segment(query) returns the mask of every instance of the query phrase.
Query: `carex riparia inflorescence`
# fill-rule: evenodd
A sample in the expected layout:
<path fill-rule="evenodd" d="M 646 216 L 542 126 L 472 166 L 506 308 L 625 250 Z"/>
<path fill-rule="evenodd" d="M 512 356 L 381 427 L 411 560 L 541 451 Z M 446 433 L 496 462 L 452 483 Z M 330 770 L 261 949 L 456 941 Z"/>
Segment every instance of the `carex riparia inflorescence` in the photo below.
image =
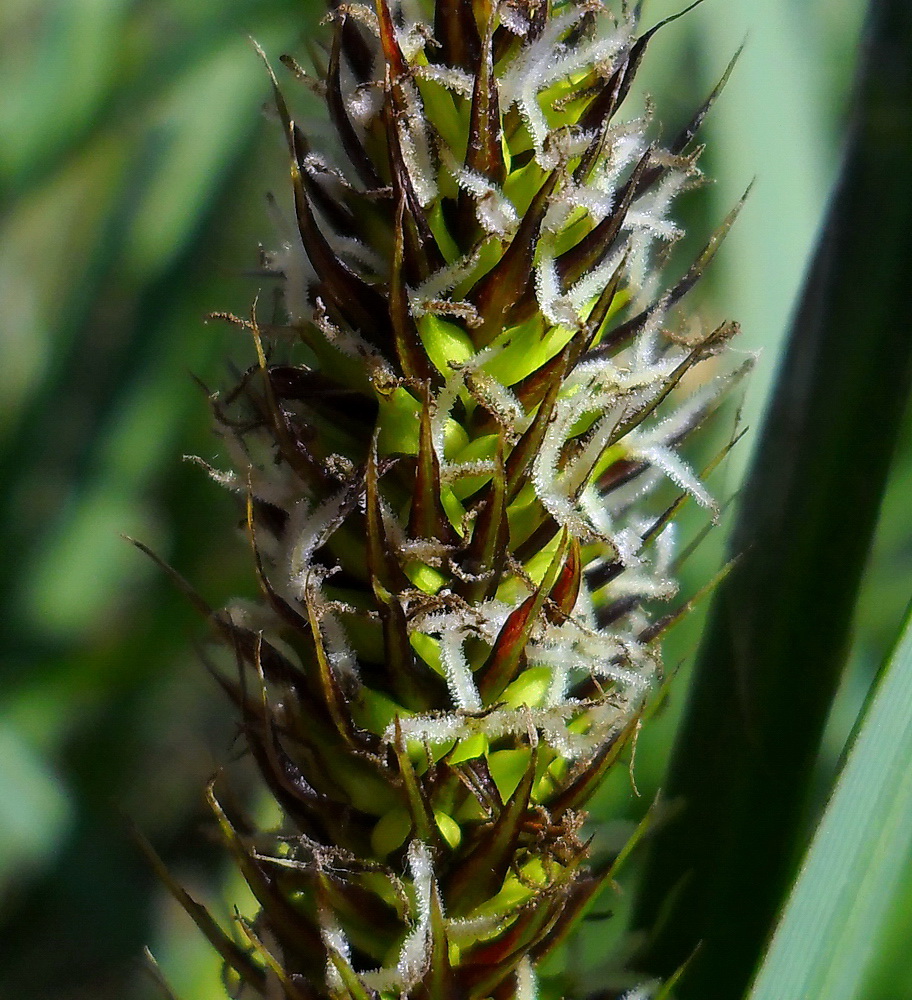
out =
<path fill-rule="evenodd" d="M 680 234 L 668 211 L 676 194 L 700 179 L 693 137 L 717 90 L 666 146 L 652 140 L 650 114 L 624 115 L 628 92 L 655 29 L 640 32 L 636 11 L 591 0 L 380 0 L 333 6 L 327 19 L 325 52 L 312 86 L 326 102 L 323 127 L 304 129 L 273 77 L 276 113 L 287 144 L 291 176 L 284 242 L 263 261 L 282 289 L 274 316 L 250 316 L 258 361 L 212 405 L 235 471 L 212 473 L 247 498 L 247 524 L 263 599 L 212 615 L 217 631 L 236 654 L 241 676 L 221 678 L 241 717 L 246 743 L 287 823 L 274 837 L 242 836 L 210 795 L 224 835 L 261 908 L 238 944 L 197 914 L 246 994 L 290 998 L 473 1000 L 533 997 L 536 963 L 561 938 L 605 878 L 586 866 L 585 805 L 634 733 L 647 694 L 661 672 L 657 638 L 666 619 L 644 610 L 674 595 L 671 518 L 651 512 L 642 498 L 664 478 L 709 508 L 713 501 L 676 449 L 712 405 L 726 376 L 693 379 L 691 369 L 726 345 L 734 325 L 684 337 L 674 311 L 715 252 L 734 212 L 675 284 L 666 283 L 656 263 Z"/>

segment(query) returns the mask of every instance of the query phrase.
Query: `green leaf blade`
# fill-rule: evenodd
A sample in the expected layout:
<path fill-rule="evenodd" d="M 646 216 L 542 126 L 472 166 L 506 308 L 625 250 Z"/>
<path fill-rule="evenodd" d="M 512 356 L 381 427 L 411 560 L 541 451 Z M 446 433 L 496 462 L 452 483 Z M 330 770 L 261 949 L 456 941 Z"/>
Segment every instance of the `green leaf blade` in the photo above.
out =
<path fill-rule="evenodd" d="M 852 750 L 818 829 L 748 1000 L 778 1000 L 783 997 L 825 997 L 829 1000 L 852 1000 L 857 997 L 880 938 L 879 931 L 901 886 L 904 862 L 912 849 L 912 617 L 909 613 L 899 641 L 874 694 Z"/>

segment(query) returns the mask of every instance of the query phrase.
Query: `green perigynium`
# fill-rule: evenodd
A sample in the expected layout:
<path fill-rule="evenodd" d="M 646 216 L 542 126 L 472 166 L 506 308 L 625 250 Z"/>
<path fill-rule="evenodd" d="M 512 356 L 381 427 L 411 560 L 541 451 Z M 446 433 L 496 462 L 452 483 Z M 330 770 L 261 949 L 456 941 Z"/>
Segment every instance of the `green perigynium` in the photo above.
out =
<path fill-rule="evenodd" d="M 271 998 L 531 999 L 535 994 L 535 967 L 606 880 L 586 867 L 585 805 L 636 729 L 645 697 L 662 673 L 657 639 L 665 619 L 652 620 L 643 603 L 674 596 L 672 525 L 642 500 L 665 477 L 708 508 L 713 501 L 676 450 L 720 394 L 721 376 L 684 397 L 678 383 L 697 363 L 717 353 L 734 329 L 729 323 L 699 338 L 674 333 L 672 311 L 713 255 L 731 217 L 677 284 L 665 288 L 654 261 L 681 234 L 668 214 L 673 197 L 700 177 L 691 140 L 707 108 L 666 148 L 651 141 L 649 117 L 625 118 L 623 104 L 652 32 L 639 35 L 634 12 L 600 3 L 470 0 L 379 2 L 338 6 L 330 12 L 327 53 L 318 84 L 328 112 L 319 130 L 301 128 L 276 84 L 274 96 L 292 165 L 286 241 L 264 261 L 282 287 L 275 316 L 250 318 L 259 361 L 213 406 L 236 471 L 212 474 L 245 496 L 262 602 L 232 606 L 212 619 L 236 655 L 241 676 L 221 680 L 238 707 L 250 753 L 288 821 L 279 834 L 251 838 L 238 833 L 211 794 L 224 836 L 262 909 L 239 945 L 196 914 L 247 991 Z"/>

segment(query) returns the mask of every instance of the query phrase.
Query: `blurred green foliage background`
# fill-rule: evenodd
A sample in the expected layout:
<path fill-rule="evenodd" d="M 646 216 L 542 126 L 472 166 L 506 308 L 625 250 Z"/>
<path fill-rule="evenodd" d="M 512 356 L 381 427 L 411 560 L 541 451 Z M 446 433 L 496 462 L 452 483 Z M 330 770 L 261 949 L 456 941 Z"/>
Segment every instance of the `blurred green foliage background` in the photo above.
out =
<path fill-rule="evenodd" d="M 247 37 L 254 36 L 274 60 L 287 49 L 303 58 L 322 11 L 312 0 L 6 0 L 0 10 L 0 462 L 2 470 L 0 720 L 0 996 L 61 1000 L 153 997 L 161 994 L 142 969 L 142 946 L 152 947 L 179 998 L 203 1000 L 220 996 L 217 961 L 189 922 L 164 896 L 129 841 L 124 812 L 139 824 L 187 886 L 208 900 L 235 899 L 207 832 L 200 792 L 207 778 L 234 752 L 231 715 L 193 649 L 204 628 L 173 586 L 120 535 L 138 536 L 180 570 L 214 604 L 251 588 L 235 504 L 181 455 L 215 455 L 206 402 L 190 374 L 215 387 L 225 379 L 227 358 L 246 366 L 249 349 L 238 332 L 203 320 L 213 309 L 245 313 L 256 293 L 257 243 L 272 243 L 263 194 L 285 194 L 281 139 L 261 111 L 268 94 L 267 79 Z M 681 123 L 713 85 L 745 35 L 748 45 L 728 88 L 705 126 L 705 168 L 717 181 L 683 203 L 696 239 L 718 223 L 755 174 L 759 181 L 699 300 L 708 321 L 731 315 L 743 323 L 742 350 L 762 352 L 744 401 L 744 422 L 756 425 L 775 367 L 777 352 L 837 166 L 864 4 L 859 0 L 711 0 L 657 37 L 647 60 L 647 85 L 668 128 Z M 912 577 L 912 435 L 908 431 L 888 495 L 856 631 L 856 648 L 820 761 L 822 795 L 876 666 L 900 619 Z M 675 719 L 675 695 L 636 763 L 641 805 L 631 805 L 629 790 L 609 790 L 608 799 L 635 815 L 657 790 Z M 901 944 L 911 920 L 903 908 L 866 997 L 894 1000 L 912 995 Z M 688 569 L 693 590 L 710 577 L 724 539 L 720 531 Z M 733 493 L 750 444 L 745 445 L 714 485 L 717 494 Z M 691 653 L 700 627 L 696 616 L 675 637 L 669 662 Z M 648 23 L 680 7 L 666 0 L 647 0 Z"/>

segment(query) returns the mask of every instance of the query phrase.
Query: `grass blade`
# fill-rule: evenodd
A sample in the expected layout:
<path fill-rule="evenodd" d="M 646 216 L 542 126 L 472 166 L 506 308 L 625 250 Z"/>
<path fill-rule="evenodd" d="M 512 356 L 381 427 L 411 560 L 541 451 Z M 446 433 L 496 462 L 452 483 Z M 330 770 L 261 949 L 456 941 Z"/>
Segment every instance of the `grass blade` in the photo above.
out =
<path fill-rule="evenodd" d="M 896 893 L 902 888 L 904 864 L 912 848 L 912 612 L 908 614 L 901 636 L 875 690 L 854 743 L 748 1000 L 780 1000 L 784 997 L 825 997 L 829 1000 L 852 1000 L 859 995 L 865 972 L 880 940 L 880 930 Z"/>

